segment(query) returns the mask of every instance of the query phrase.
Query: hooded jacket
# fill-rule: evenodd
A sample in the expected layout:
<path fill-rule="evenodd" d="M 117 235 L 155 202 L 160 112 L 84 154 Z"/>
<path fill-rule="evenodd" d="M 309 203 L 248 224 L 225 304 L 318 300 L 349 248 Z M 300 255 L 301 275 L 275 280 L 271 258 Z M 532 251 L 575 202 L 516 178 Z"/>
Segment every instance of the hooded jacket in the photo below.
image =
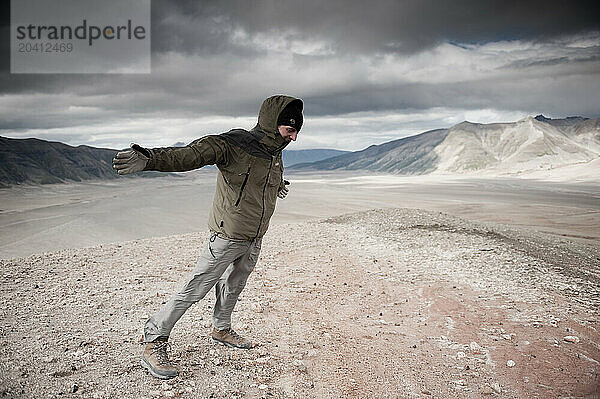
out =
<path fill-rule="evenodd" d="M 278 192 L 283 186 L 283 168 L 281 152 L 289 142 L 278 133 L 277 120 L 284 108 L 292 102 L 302 111 L 303 105 L 302 100 L 289 96 L 277 95 L 267 98 L 262 104 L 258 118 L 258 123 L 252 130 L 235 129 L 223 134 L 206 136 L 194 141 L 185 147 L 177 148 L 170 147 L 148 149 L 151 156 L 144 170 L 167 171 L 188 171 L 212 164 L 218 167 L 216 190 L 208 222 L 209 229 L 221 237 L 236 240 L 251 240 L 262 237 L 268 229 L 270 219 L 274 211 Z"/>

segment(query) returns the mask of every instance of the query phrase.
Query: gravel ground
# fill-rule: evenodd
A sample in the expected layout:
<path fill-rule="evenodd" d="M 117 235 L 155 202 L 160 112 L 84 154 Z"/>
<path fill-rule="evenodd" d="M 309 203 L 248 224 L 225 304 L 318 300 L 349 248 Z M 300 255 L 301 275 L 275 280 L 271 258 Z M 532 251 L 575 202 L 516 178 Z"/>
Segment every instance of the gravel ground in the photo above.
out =
<path fill-rule="evenodd" d="M 175 397 L 250 398 L 341 398 L 345 397 L 394 398 L 472 398 L 599 397 L 600 343 L 598 310 L 600 306 L 600 247 L 504 225 L 477 223 L 435 212 L 406 209 L 371 210 L 322 220 L 273 226 L 263 240 L 263 253 L 234 312 L 234 328 L 259 344 L 248 352 L 213 344 L 208 338 L 213 297 L 209 295 L 186 313 L 171 334 L 172 354 L 181 376 L 166 383 L 151 377 L 139 363 L 142 347 L 138 342 L 144 320 L 158 309 L 180 285 L 202 251 L 209 232 L 195 233 L 59 251 L 0 261 L 3 282 L 0 291 L 0 397 L 31 398 L 149 398 Z"/>

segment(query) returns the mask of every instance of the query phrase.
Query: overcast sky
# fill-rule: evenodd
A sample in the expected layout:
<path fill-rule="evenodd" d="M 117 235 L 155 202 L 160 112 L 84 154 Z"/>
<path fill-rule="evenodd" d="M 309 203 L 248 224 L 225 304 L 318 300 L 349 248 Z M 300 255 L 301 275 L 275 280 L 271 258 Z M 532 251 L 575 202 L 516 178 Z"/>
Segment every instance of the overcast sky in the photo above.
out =
<path fill-rule="evenodd" d="M 17 75 L 8 73 L 9 11 L 3 4 L 0 85 L 0 135 L 16 138 L 34 137 L 76 145 L 85 144 L 99 147 L 124 148 L 132 141 L 148 147 L 165 146 L 238 127 L 253 128 L 261 101 L 269 95 L 283 93 L 303 98 L 305 105 L 305 123 L 296 142 L 288 149 L 327 148 L 355 150 L 432 129 L 448 127 L 465 120 L 484 123 L 513 121 L 538 113 L 555 119 L 573 115 L 600 117 L 600 21 L 592 1 L 357 1 L 153 1 L 152 5 L 152 70 L 151 74 L 93 75 Z"/>

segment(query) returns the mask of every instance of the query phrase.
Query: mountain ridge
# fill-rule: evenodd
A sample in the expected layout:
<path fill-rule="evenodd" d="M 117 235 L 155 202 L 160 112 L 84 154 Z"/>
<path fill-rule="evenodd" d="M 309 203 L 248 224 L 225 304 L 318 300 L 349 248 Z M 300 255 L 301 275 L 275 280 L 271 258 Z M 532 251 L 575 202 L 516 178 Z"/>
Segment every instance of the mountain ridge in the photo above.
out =
<path fill-rule="evenodd" d="M 112 179 L 132 176 L 120 176 L 112 169 L 112 159 L 119 150 L 106 148 L 98 148 L 86 145 L 73 146 L 56 141 L 48 141 L 36 138 L 14 139 L 0 136 L 0 188 L 6 188 L 16 184 L 47 184 L 62 183 L 72 181 L 77 182 L 89 180 Z M 318 149 L 314 150 L 286 150 L 282 157 L 290 163 L 306 160 L 321 160 L 347 151 L 328 149 Z M 140 177 L 150 177 L 165 176 L 164 172 L 142 172 L 134 175 Z M 180 147 L 185 146 L 184 142 L 177 142 L 171 147 Z M 167 174 L 177 176 L 176 172 Z"/>
<path fill-rule="evenodd" d="M 592 162 L 600 158 L 600 122 L 598 118 L 569 117 L 561 119 L 553 119 L 538 115 L 527 117 L 517 121 L 486 124 L 464 121 L 446 129 L 436 129 L 351 152 L 329 149 L 299 150 L 285 150 L 283 156 L 285 166 L 293 170 L 362 170 L 407 175 L 440 174 L 460 174 L 515 175 L 555 170 L 575 165 L 597 169 L 598 162 Z M 80 145 L 75 147 L 56 141 L 47 141 L 35 138 L 21 139 L 12 139 L 0 136 L 0 188 L 16 184 L 46 184 L 97 179 L 113 179 L 119 177 L 112 168 L 112 159 L 118 150 Z M 143 172 L 135 176 L 150 177 L 165 175 L 159 172 Z M 588 170 L 587 175 L 593 174 Z"/>
<path fill-rule="evenodd" d="M 373 171 L 408 175 L 437 174 L 455 174 L 480 173 L 502 175 L 513 175 L 542 170 L 549 170 L 569 165 L 584 164 L 600 157 L 600 123 L 598 119 L 571 117 L 560 119 L 552 119 L 539 115 L 535 117 L 529 116 L 518 121 L 486 124 L 464 121 L 446 129 L 438 129 L 377 145 L 370 146 L 365 149 L 319 162 L 296 165 L 292 168 L 300 170 L 328 170 L 343 169 L 350 170 L 363 169 Z"/>

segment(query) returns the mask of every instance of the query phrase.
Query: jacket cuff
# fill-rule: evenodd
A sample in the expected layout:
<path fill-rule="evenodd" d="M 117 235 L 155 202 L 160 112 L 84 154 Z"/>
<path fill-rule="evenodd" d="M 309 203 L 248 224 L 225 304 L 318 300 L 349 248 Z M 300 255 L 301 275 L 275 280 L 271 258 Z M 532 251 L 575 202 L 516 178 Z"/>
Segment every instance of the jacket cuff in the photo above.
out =
<path fill-rule="evenodd" d="M 145 167 L 144 167 L 143 171 L 146 171 L 155 170 L 155 158 L 154 151 L 151 149 L 146 149 L 150 156 L 147 162 Z"/>

